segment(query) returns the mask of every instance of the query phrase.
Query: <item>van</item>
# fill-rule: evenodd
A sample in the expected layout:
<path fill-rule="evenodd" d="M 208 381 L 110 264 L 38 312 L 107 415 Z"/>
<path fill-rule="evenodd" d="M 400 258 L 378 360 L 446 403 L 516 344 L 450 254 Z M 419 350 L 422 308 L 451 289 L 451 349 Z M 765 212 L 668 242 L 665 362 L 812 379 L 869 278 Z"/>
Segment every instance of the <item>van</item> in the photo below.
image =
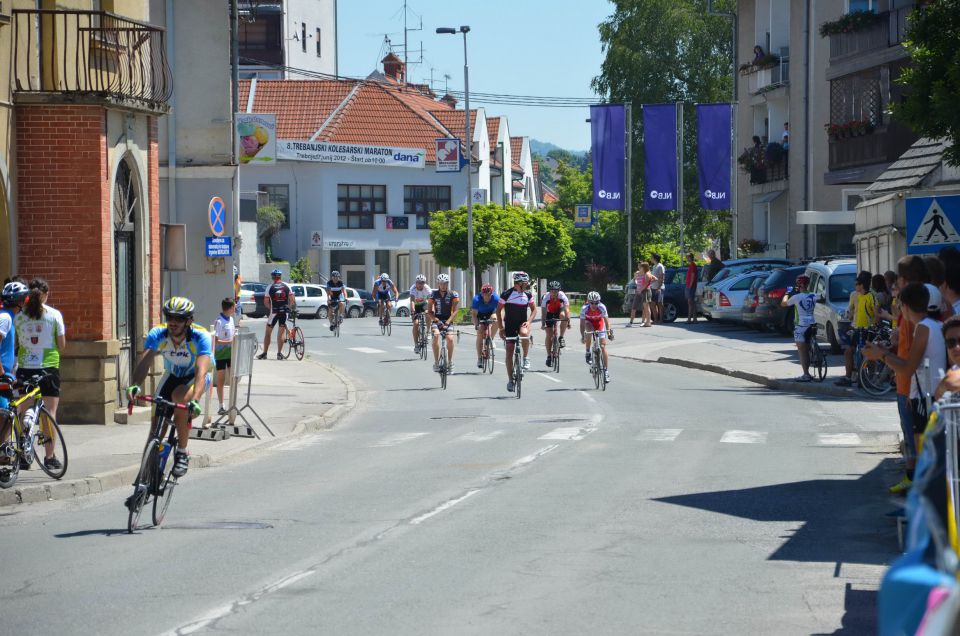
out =
<path fill-rule="evenodd" d="M 857 264 L 855 259 L 847 257 L 813 261 L 807 265 L 805 273 L 810 279 L 808 289 L 819 296 L 814 312 L 815 321 L 818 327 L 818 338 L 829 343 L 834 354 L 841 353 L 841 346 L 837 335 L 840 331 L 839 323 L 848 306 L 850 294 L 854 290 L 857 271 Z"/>

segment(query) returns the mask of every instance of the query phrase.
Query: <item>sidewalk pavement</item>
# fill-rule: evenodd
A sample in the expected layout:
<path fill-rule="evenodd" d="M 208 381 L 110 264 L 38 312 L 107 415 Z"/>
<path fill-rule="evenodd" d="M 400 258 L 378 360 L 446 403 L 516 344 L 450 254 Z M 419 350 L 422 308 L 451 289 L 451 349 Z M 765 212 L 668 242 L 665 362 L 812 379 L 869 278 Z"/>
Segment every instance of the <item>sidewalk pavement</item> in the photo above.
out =
<path fill-rule="evenodd" d="M 611 320 L 615 338 L 609 350 L 611 357 L 676 365 L 735 377 L 776 389 L 790 392 L 872 400 L 877 399 L 857 390 L 834 385 L 843 374 L 843 355 L 830 355 L 828 346 L 822 345 L 827 356 L 828 370 L 824 381 L 804 383 L 794 381 L 801 373 L 796 348 L 791 338 L 777 334 L 753 331 L 742 325 L 702 320 L 689 324 L 682 318 L 673 323 L 659 324 L 649 328 L 633 327 L 625 328 L 628 319 L 616 318 Z M 892 391 L 888 396 L 892 401 L 895 397 Z"/>
<path fill-rule="evenodd" d="M 226 463 L 249 451 L 258 450 L 307 431 L 329 428 L 356 404 L 356 391 L 351 381 L 331 365 L 314 361 L 308 357 L 303 362 L 268 360 L 255 362 L 251 404 L 277 437 L 272 437 L 248 410 L 243 413 L 261 438 L 232 437 L 223 441 L 190 440 L 191 461 L 190 470 Z M 21 471 L 16 484 L 8 490 L 0 490 L 0 506 L 72 498 L 130 486 L 137 474 L 144 444 L 148 433 L 148 423 L 126 425 L 62 425 L 69 457 L 66 476 L 58 481 L 48 478 L 34 463 L 29 471 Z M 246 396 L 246 381 L 242 381 L 238 404 L 242 406 Z M 215 393 L 210 406 L 217 409 Z M 202 417 L 195 420 L 196 426 L 202 421 Z M 244 422 L 237 417 L 237 425 Z"/>

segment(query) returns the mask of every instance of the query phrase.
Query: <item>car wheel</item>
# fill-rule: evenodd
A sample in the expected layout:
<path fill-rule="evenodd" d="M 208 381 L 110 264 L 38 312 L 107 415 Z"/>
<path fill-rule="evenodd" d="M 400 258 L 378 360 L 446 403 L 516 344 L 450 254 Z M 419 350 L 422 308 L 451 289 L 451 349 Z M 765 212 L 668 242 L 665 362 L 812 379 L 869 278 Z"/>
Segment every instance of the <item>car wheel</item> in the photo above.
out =
<path fill-rule="evenodd" d="M 678 316 L 679 311 L 677 307 L 674 303 L 668 302 L 663 304 L 663 318 L 664 322 L 674 322 Z"/>
<path fill-rule="evenodd" d="M 372 317 L 374 316 L 376 312 L 371 308 L 370 307 L 364 308 L 362 316 L 366 318 Z"/>
<path fill-rule="evenodd" d="M 780 332 L 784 335 L 789 335 L 793 333 L 794 327 L 794 317 L 792 312 L 787 312 L 784 317 L 784 319 L 780 327 Z"/>
<path fill-rule="evenodd" d="M 410 313 L 408 308 L 404 307 L 401 307 L 397 309 L 396 315 L 399 317 L 409 317 Z"/>
<path fill-rule="evenodd" d="M 325 305 L 321 305 L 318 309 L 316 314 L 317 318 L 322 319 L 326 319 L 328 316 L 328 307 Z"/>
<path fill-rule="evenodd" d="M 350 307 L 347 313 L 348 317 L 353 318 L 358 318 L 362 316 L 362 311 L 360 307 L 353 306 L 355 307 Z"/>
<path fill-rule="evenodd" d="M 832 354 L 837 355 L 842 352 L 841 346 L 838 341 L 836 335 L 834 328 L 832 324 L 828 322 L 826 327 L 827 337 L 828 342 L 830 345 Z"/>

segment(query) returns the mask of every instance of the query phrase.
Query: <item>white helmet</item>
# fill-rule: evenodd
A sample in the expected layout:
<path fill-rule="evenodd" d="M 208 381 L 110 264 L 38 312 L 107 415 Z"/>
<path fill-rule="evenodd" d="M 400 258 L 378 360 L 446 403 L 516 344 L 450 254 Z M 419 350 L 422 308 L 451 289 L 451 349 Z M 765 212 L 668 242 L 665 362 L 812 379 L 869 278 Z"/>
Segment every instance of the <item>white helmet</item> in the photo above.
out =
<path fill-rule="evenodd" d="M 5 302 L 16 302 L 24 298 L 29 295 L 29 290 L 26 285 L 18 281 L 11 281 L 4 286 L 0 297 Z"/>
<path fill-rule="evenodd" d="M 600 294 L 596 291 L 592 291 L 587 294 L 587 301 L 592 303 L 593 302 L 599 302 L 601 299 Z"/>
<path fill-rule="evenodd" d="M 449 283 L 450 279 L 448 275 L 442 273 L 437 276 L 437 283 Z"/>
<path fill-rule="evenodd" d="M 380 280 L 385 281 L 389 280 L 389 274 L 387 273 L 382 273 L 380 276 Z"/>
<path fill-rule="evenodd" d="M 529 276 L 526 272 L 519 271 L 513 274 L 513 279 L 514 283 L 521 282 L 525 283 L 530 281 Z"/>
<path fill-rule="evenodd" d="M 427 277 L 421 274 L 416 276 L 415 282 L 418 282 L 427 283 Z"/>

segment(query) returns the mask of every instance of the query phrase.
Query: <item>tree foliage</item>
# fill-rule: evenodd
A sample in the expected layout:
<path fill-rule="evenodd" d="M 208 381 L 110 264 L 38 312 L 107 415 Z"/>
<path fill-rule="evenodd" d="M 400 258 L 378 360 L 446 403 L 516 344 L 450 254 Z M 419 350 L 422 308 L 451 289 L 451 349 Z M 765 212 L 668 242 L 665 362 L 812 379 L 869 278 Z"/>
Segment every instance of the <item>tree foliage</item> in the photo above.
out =
<path fill-rule="evenodd" d="M 512 268 L 524 270 L 539 278 L 553 278 L 568 269 L 575 259 L 576 255 L 572 248 L 572 239 L 565 225 L 547 211 L 528 213 L 520 211 L 529 229 L 527 245 L 518 259 L 508 261 Z"/>
<path fill-rule="evenodd" d="M 949 163 L 960 166 L 960 109 L 957 102 L 960 95 L 960 0 L 940 0 L 929 3 L 925 8 L 911 12 L 905 45 L 913 63 L 904 69 L 899 81 L 908 87 L 903 103 L 894 105 L 894 114 L 906 122 L 922 137 L 946 138 L 950 141 L 945 156 Z"/>
<path fill-rule="evenodd" d="M 628 102 L 633 104 L 634 149 L 633 164 L 634 244 L 680 242 L 678 212 L 637 212 L 642 207 L 644 187 L 643 175 L 644 157 L 642 145 L 642 104 L 681 102 L 687 104 L 684 113 L 684 207 L 685 211 L 684 242 L 690 248 L 703 249 L 711 238 L 729 238 L 729 213 L 703 210 L 699 205 L 695 160 L 696 144 L 694 103 L 729 102 L 732 91 L 731 29 L 729 20 L 708 14 L 704 0 L 613 0 L 614 13 L 598 27 L 605 55 L 600 74 L 592 82 L 593 88 L 613 103 Z M 723 10 L 735 9 L 733 0 L 717 3 L 717 8 Z"/>
<path fill-rule="evenodd" d="M 286 219 L 285 215 L 282 209 L 275 205 L 270 204 L 258 207 L 257 214 L 257 220 L 258 234 L 264 243 L 264 250 L 268 263 L 272 256 L 272 239 L 278 233 Z"/>

